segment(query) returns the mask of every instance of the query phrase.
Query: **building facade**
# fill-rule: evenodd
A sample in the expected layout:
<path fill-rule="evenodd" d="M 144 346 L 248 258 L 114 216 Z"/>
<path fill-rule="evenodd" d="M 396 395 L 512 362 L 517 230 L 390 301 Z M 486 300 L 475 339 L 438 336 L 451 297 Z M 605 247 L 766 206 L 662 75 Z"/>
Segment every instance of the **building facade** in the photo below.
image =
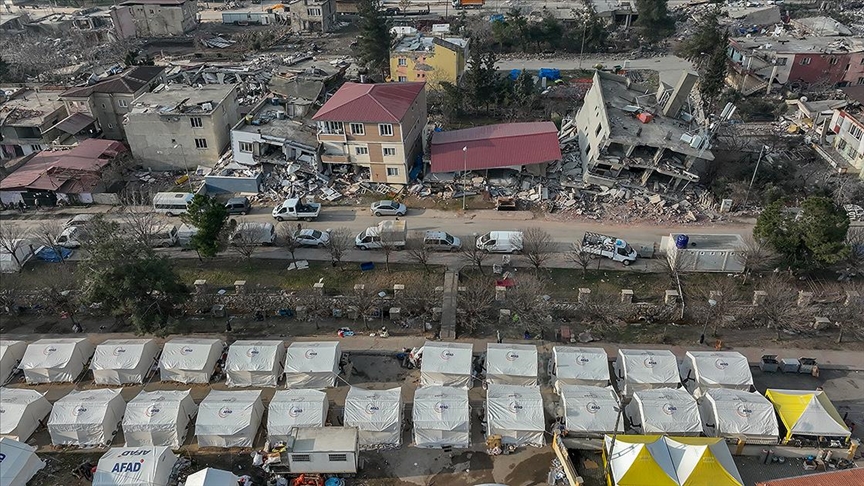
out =
<path fill-rule="evenodd" d="M 112 8 L 111 15 L 117 35 L 121 39 L 136 37 L 148 38 L 153 37 L 167 37 L 182 36 L 198 27 L 197 2 L 193 0 L 127 0 Z"/>
<path fill-rule="evenodd" d="M 103 133 L 104 138 L 121 141 L 126 139 L 123 122 L 124 118 L 130 111 L 134 100 L 143 94 L 149 92 L 159 84 L 164 82 L 164 68 L 155 66 L 137 66 L 126 72 L 105 79 L 89 86 L 72 88 L 64 92 L 60 97 L 64 102 L 69 113 L 84 113 L 98 120 Z"/>
<path fill-rule="evenodd" d="M 198 166 L 213 167 L 229 145 L 231 126 L 235 124 L 239 117 L 236 85 L 207 85 L 196 87 L 181 85 L 169 85 L 166 89 L 156 92 L 149 92 L 136 99 L 131 110 L 126 116 L 124 129 L 133 155 L 143 166 L 155 170 L 193 170 Z"/>
<path fill-rule="evenodd" d="M 422 164 L 421 136 L 427 120 L 425 83 L 393 83 L 371 84 L 346 83 L 322 107 L 313 117 L 318 127 L 317 138 L 321 145 L 320 157 L 323 164 L 347 164 L 370 169 L 371 182 L 408 184 L 411 169 Z"/>
<path fill-rule="evenodd" d="M 336 24 L 336 0 L 299 0 L 288 5 L 288 7 L 292 30 L 296 33 L 303 32 L 322 32 L 324 33 L 333 31 Z"/>
<path fill-rule="evenodd" d="M 419 34 L 402 37 L 390 51 L 390 71 L 392 81 L 403 82 L 426 82 L 429 89 L 438 89 L 441 82 L 447 82 L 456 85 L 464 73 L 468 49 L 468 40 L 456 37 L 438 38 Z"/>
<path fill-rule="evenodd" d="M 60 99 L 61 91 L 47 91 L 15 87 L 17 88 L 0 89 L 0 135 L 0 158 L 6 159 L 20 157 L 49 148 L 63 135 L 57 125 L 69 116 L 66 107 Z"/>
<path fill-rule="evenodd" d="M 831 130 L 835 135 L 833 142 L 833 146 L 837 154 L 845 160 L 851 167 L 850 172 L 857 172 L 860 178 L 864 179 L 864 112 L 852 113 L 844 109 L 836 109 L 829 125 Z"/>

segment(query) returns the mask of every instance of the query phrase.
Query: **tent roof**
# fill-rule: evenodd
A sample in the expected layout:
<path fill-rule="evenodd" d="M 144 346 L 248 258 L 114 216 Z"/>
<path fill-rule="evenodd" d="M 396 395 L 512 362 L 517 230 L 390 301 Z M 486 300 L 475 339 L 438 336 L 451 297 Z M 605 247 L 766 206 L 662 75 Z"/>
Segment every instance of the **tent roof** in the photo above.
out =
<path fill-rule="evenodd" d="M 284 343 L 280 340 L 245 340 L 233 342 L 228 350 L 226 364 L 226 371 L 264 371 L 268 372 L 276 370 L 278 366 L 277 360 L 281 359 L 281 354 L 284 349 Z"/>
<path fill-rule="evenodd" d="M 471 366 L 473 358 L 473 346 L 468 343 L 435 342 L 427 341 L 423 347 L 423 353 L 421 365 L 421 372 L 428 372 L 467 375 L 471 375 Z"/>
<path fill-rule="evenodd" d="M 262 391 L 256 390 L 221 391 L 212 390 L 200 404 L 196 424 L 196 435 L 221 435 L 223 429 L 232 433 L 236 433 L 236 424 L 252 424 L 255 405 L 260 404 Z"/>
<path fill-rule="evenodd" d="M 108 409 L 112 407 L 112 402 L 118 398 L 125 406 L 120 389 L 95 389 L 93 390 L 73 390 L 54 404 L 49 420 L 49 425 L 78 424 L 102 424 Z"/>
<path fill-rule="evenodd" d="M 219 486 L 232 485 L 236 484 L 239 478 L 231 472 L 213 468 L 207 468 L 189 475 L 184 486 Z"/>
<path fill-rule="evenodd" d="M 555 360 L 555 369 L 557 378 L 564 378 L 588 380 L 604 380 L 608 381 L 610 377 L 608 356 L 604 348 L 589 348 L 562 346 L 556 346 L 552 349 Z"/>
<path fill-rule="evenodd" d="M 323 425 L 326 421 L 326 411 L 329 406 L 328 398 L 324 392 L 318 390 L 304 389 L 291 389 L 287 390 L 277 390 L 269 403 L 268 424 L 268 432 L 275 433 L 269 428 L 298 425 L 312 425 L 316 426 Z"/>
<path fill-rule="evenodd" d="M 88 351 L 92 350 L 92 346 L 86 338 L 69 338 L 65 339 L 42 339 L 30 344 L 27 349 L 18 368 L 25 369 L 49 369 L 64 368 L 70 361 L 74 355 L 76 348 L 86 346 Z"/>
<path fill-rule="evenodd" d="M 708 484 L 720 486 L 740 486 L 744 485 L 727 445 L 719 438 L 696 438 L 688 441 L 684 438 L 674 438 L 666 437 L 665 441 L 672 459 L 680 485 L 695 485 Z"/>
<path fill-rule="evenodd" d="M 191 390 L 177 390 L 175 391 L 158 391 L 150 392 L 142 391 L 127 404 L 123 420 L 123 427 L 133 425 L 172 425 L 177 424 L 180 413 L 194 412 L 195 404 L 191 397 Z M 188 408 L 193 410 L 185 410 Z"/>
<path fill-rule="evenodd" d="M 339 343 L 334 341 L 325 341 L 321 342 L 294 342 L 287 348 L 287 352 L 285 368 L 286 372 L 302 373 L 313 372 L 331 372 L 338 363 L 340 358 L 341 350 Z"/>
<path fill-rule="evenodd" d="M 164 344 L 163 351 L 160 361 L 160 367 L 167 369 L 192 370 L 204 370 L 207 366 L 211 351 L 215 347 L 221 347 L 223 343 L 219 339 L 181 338 L 174 338 Z"/>
<path fill-rule="evenodd" d="M 470 417 L 468 394 L 468 390 L 453 387 L 441 386 L 427 386 L 416 389 L 414 397 L 413 412 L 414 427 L 429 430 L 454 430 L 463 429 L 467 431 Z"/>
<path fill-rule="evenodd" d="M 618 410 L 619 404 L 618 397 L 612 387 L 605 388 L 581 385 L 560 385 L 560 391 L 565 419 L 568 430 L 588 432 L 613 432 L 618 421 L 618 430 L 624 432 L 624 419 L 618 420 Z"/>
<path fill-rule="evenodd" d="M 23 483 L 13 482 L 13 480 L 20 480 L 29 481 L 30 477 L 23 478 L 19 477 L 23 469 L 28 468 L 27 464 L 35 454 L 36 448 L 16 440 L 5 437 L 0 437 L 0 453 L 3 457 L 2 464 L 0 468 L 0 484 L 5 485 L 16 486 Z"/>
<path fill-rule="evenodd" d="M 685 359 L 689 360 L 691 366 L 696 374 L 697 383 L 707 385 L 753 385 L 753 380 L 748 361 L 740 352 L 710 352 L 688 351 Z"/>
<path fill-rule="evenodd" d="M 660 436 L 616 436 L 614 451 L 608 452 L 612 445 L 612 438 L 607 435 L 605 439 L 605 445 L 607 452 L 607 461 L 611 462 L 611 472 L 616 486 L 678 486 L 677 477 L 674 465 L 663 441 Z"/>
<path fill-rule="evenodd" d="M 779 431 L 773 405 L 761 394 L 739 390 L 719 388 L 715 388 L 707 391 L 703 399 L 714 411 L 716 418 L 716 429 L 719 435 L 725 436 L 744 435 L 752 436 L 779 437 Z M 708 418 L 702 417 L 704 422 Z"/>
<path fill-rule="evenodd" d="M 27 389 L 10 388 L 2 387 L 0 391 L 0 418 L 0 435 L 7 434 L 12 434 L 21 423 L 28 408 L 35 402 L 44 401 L 43 405 L 46 413 L 51 410 L 51 405 L 43 395 L 35 390 Z M 28 415 L 27 420 L 32 420 L 30 415 L 34 413 L 32 410 Z M 44 418 L 44 415 L 36 417 L 36 421 Z"/>
<path fill-rule="evenodd" d="M 618 349 L 618 366 L 623 372 L 624 381 L 631 383 L 650 384 L 659 383 L 663 384 L 676 383 L 680 381 L 677 359 L 670 350 L 652 350 Z"/>
<path fill-rule="evenodd" d="M 113 339 L 107 340 L 97 346 L 93 358 L 90 369 L 97 370 L 136 369 L 140 363 L 146 352 L 159 352 L 154 339 Z"/>
<path fill-rule="evenodd" d="M 787 437 L 794 435 L 819 436 L 847 436 L 851 435 L 842 418 L 824 392 L 820 390 L 813 391 L 768 389 L 765 395 L 773 404 L 779 416 L 787 431 Z"/>
<path fill-rule="evenodd" d="M 351 416 L 351 424 L 365 430 L 385 430 L 400 420 L 402 408 L 401 386 L 385 390 L 370 390 L 353 386 L 349 389 L 345 402 L 345 417 Z"/>
<path fill-rule="evenodd" d="M 157 446 L 153 447 L 133 447 L 111 448 L 100 458 L 92 482 L 93 486 L 119 486 L 123 485 L 136 486 L 165 486 L 177 459 L 169 447 Z M 141 464 L 139 468 L 128 468 L 129 463 Z"/>
<path fill-rule="evenodd" d="M 491 384 L 488 386 L 486 400 L 488 420 L 495 424 L 497 428 L 508 430 L 545 431 L 545 424 L 543 402 L 539 387 L 528 387 L 513 385 Z"/>
<path fill-rule="evenodd" d="M 660 389 L 641 390 L 634 393 L 632 404 L 638 405 L 641 415 L 641 425 L 644 433 L 702 433 L 702 425 L 696 400 L 683 389 L 658 388 Z"/>
<path fill-rule="evenodd" d="M 538 355 L 536 345 L 501 343 L 489 343 L 487 346 L 487 353 L 486 364 L 487 374 L 502 375 L 537 377 L 538 373 Z"/>

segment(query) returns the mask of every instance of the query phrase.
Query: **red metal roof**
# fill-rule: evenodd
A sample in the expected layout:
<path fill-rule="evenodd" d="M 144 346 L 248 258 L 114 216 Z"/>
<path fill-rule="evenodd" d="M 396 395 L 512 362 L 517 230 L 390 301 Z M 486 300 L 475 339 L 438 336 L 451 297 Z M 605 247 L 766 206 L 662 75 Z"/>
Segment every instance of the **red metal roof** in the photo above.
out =
<path fill-rule="evenodd" d="M 56 191 L 65 185 L 71 193 L 87 192 L 98 184 L 101 177 L 101 170 L 127 148 L 121 143 L 116 141 L 99 139 L 88 139 L 81 142 L 77 147 L 63 151 L 44 151 L 36 154 L 15 171 L 0 182 L 0 190 L 43 190 Z"/>
<path fill-rule="evenodd" d="M 798 477 L 771 480 L 757 483 L 757 486 L 861 486 L 864 482 L 864 468 L 855 468 L 846 470 L 812 474 L 808 474 Z"/>
<path fill-rule="evenodd" d="M 418 83 L 412 82 L 398 83 L 362 84 L 349 82 L 344 84 L 322 107 L 312 119 L 318 121 L 367 122 L 380 122 L 399 123 L 404 117 L 411 105 L 423 90 L 426 83 Z"/>
<path fill-rule="evenodd" d="M 466 164 L 469 170 L 474 170 L 543 163 L 562 159 L 558 138 L 558 131 L 553 122 L 531 122 L 527 123 L 513 123 L 484 126 L 446 132 L 434 132 L 431 144 L 431 173 L 462 171 Z M 467 147 L 467 152 L 463 161 L 463 147 Z"/>

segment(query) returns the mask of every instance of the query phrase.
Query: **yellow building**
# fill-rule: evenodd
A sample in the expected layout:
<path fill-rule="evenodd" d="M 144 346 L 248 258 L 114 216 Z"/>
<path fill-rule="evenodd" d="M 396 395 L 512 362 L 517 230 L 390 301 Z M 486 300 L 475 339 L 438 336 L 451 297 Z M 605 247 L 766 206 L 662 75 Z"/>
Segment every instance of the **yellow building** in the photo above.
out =
<path fill-rule="evenodd" d="M 425 81 L 430 89 L 437 89 L 441 82 L 448 82 L 456 84 L 464 72 L 469 40 L 457 37 L 431 37 L 418 34 L 401 37 L 390 51 L 390 73 L 391 81 L 400 82 L 421 82 Z"/>

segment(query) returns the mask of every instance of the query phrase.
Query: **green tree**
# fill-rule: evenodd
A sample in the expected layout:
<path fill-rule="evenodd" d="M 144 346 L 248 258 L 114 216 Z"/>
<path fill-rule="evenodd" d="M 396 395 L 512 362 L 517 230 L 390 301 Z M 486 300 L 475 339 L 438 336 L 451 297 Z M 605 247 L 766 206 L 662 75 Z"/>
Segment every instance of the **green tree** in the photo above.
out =
<path fill-rule="evenodd" d="M 360 0 L 357 6 L 357 11 L 360 18 L 359 26 L 361 31 L 358 39 L 359 57 L 363 64 L 373 72 L 379 73 L 384 79 L 389 71 L 389 57 L 390 47 L 394 37 L 390 30 L 391 26 L 390 20 L 385 16 L 382 10 L 380 0 Z"/>
<path fill-rule="evenodd" d="M 846 244 L 846 237 L 849 227 L 849 221 L 847 213 L 829 198 L 821 197 L 810 197 L 801 205 L 801 214 L 797 217 L 793 214 L 783 210 L 783 201 L 779 200 L 769 205 L 760 215 L 752 233 L 755 238 L 764 238 L 779 254 L 783 255 L 788 264 L 800 268 L 809 268 L 820 265 L 831 265 L 839 262 L 846 258 L 850 250 Z"/>
<path fill-rule="evenodd" d="M 88 241 L 84 244 L 88 254 L 83 263 L 85 269 L 82 297 L 86 303 L 100 303 L 101 307 L 116 317 L 123 319 L 128 317 L 139 333 L 148 333 L 164 326 L 175 306 L 185 301 L 189 291 L 174 271 L 172 262 L 164 257 L 157 256 L 152 248 L 135 239 L 122 234 L 119 224 L 98 218 L 88 225 Z"/>
<path fill-rule="evenodd" d="M 525 70 L 522 70 L 515 81 L 514 92 L 515 101 L 522 107 L 529 110 L 532 108 L 537 98 L 537 88 L 532 75 Z"/>
<path fill-rule="evenodd" d="M 728 62 L 725 47 L 726 31 L 724 30 L 723 44 L 712 50 L 706 64 L 699 69 L 700 78 L 699 87 L 703 108 L 707 112 L 716 112 L 717 102 L 724 89 L 728 66 Z"/>
<path fill-rule="evenodd" d="M 442 112 L 448 119 L 457 118 L 463 114 L 464 92 L 460 87 L 446 81 L 439 84 L 442 96 L 441 101 L 441 108 Z"/>
<path fill-rule="evenodd" d="M 642 35 L 650 41 L 657 41 L 672 34 L 675 29 L 675 22 L 669 15 L 667 7 L 667 0 L 636 0 L 635 4 L 639 15 L 634 25 L 640 28 Z"/>
<path fill-rule="evenodd" d="M 490 51 L 484 52 L 478 48 L 472 50 L 464 76 L 465 90 L 465 99 L 469 106 L 478 107 L 483 105 L 488 112 L 488 107 L 491 102 L 495 101 L 497 88 L 498 74 L 495 67 L 497 60 L 496 55 Z"/>
<path fill-rule="evenodd" d="M 190 238 L 190 247 L 197 251 L 199 258 L 212 258 L 225 248 L 225 241 L 223 232 L 228 216 L 227 210 L 224 205 L 211 196 L 197 194 L 191 201 L 185 214 L 181 215 L 181 221 L 198 229 L 197 233 Z"/>
<path fill-rule="evenodd" d="M 694 63 L 700 76 L 700 93 L 705 111 L 715 112 L 717 102 L 724 88 L 728 64 L 726 50 L 728 43 L 728 32 L 720 23 L 719 19 L 721 12 L 717 6 L 705 13 L 698 21 L 695 33 L 681 44 L 678 51 L 680 55 Z"/>

